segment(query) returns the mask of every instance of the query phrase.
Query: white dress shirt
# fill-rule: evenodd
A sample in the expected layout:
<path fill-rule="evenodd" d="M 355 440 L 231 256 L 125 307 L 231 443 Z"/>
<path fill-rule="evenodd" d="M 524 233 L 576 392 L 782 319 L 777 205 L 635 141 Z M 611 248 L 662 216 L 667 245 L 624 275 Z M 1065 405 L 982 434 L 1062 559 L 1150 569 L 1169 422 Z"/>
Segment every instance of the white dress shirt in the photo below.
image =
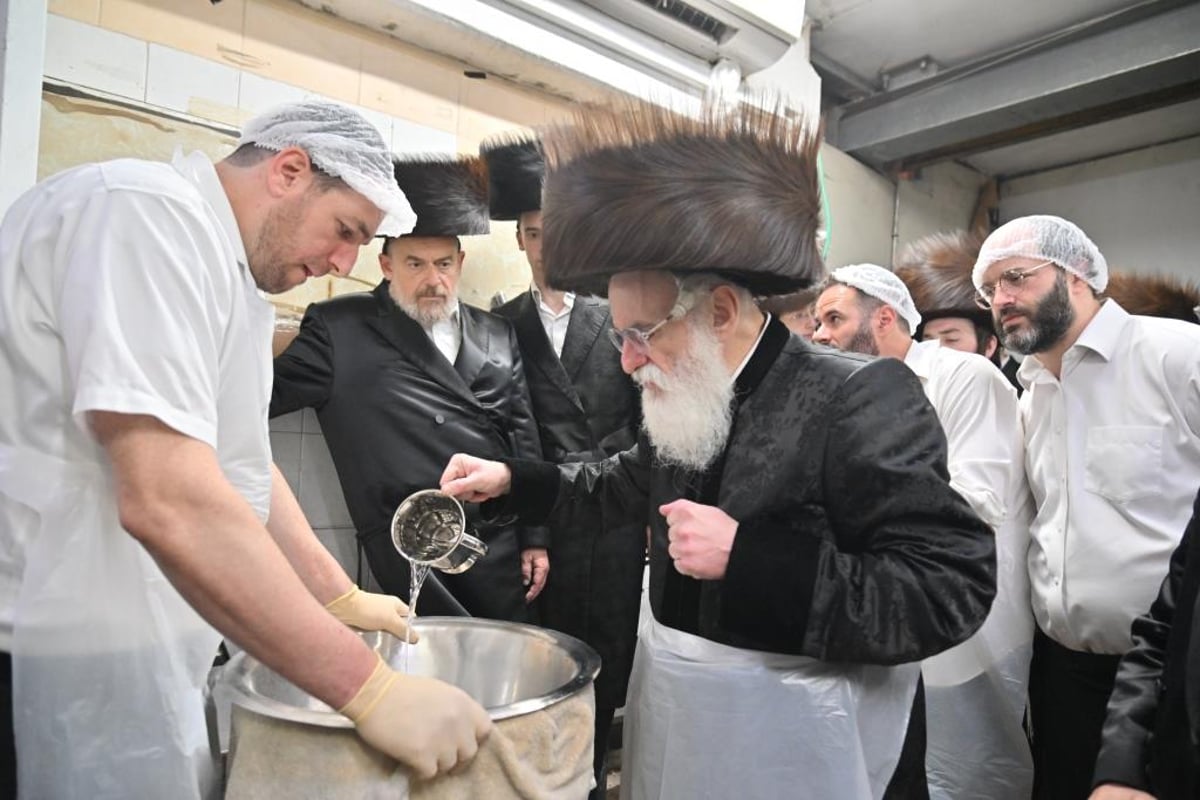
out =
<path fill-rule="evenodd" d="M 437 348 L 450 363 L 454 364 L 461 346 L 462 335 L 459 306 L 457 300 L 448 316 L 428 327 L 422 326 Z"/>
<path fill-rule="evenodd" d="M 1029 612 L 1029 583 L 1025 568 L 1031 515 L 1030 495 L 1022 469 L 1023 451 L 1020 415 L 1016 392 L 998 368 L 981 356 L 943 347 L 935 340 L 912 343 L 904 361 L 917 376 L 947 436 L 950 484 L 997 534 L 997 596 L 987 621 L 973 639 L 925 662 L 934 683 L 959 683 L 984 670 L 1011 651 L 1032 641 L 1033 622 Z"/>
<path fill-rule="evenodd" d="M 538 310 L 540 319 L 543 327 L 556 355 L 561 357 L 566 335 L 575 298 L 575 293 L 568 292 L 563 295 L 564 308 L 556 313 L 544 303 L 542 292 L 535 284 L 531 289 L 532 296 Z"/>
<path fill-rule="evenodd" d="M 1200 476 L 1200 327 L 1179 321 L 1133 316 L 1108 299 L 1063 358 L 1061 379 L 1057 379 L 1034 357 L 1025 358 L 1017 376 L 1026 389 L 1021 405 L 1026 434 L 1026 469 L 1037 506 L 1029 558 L 1034 611 L 1042 631 L 1062 645 L 1080 651 L 1120 655 L 1131 647 L 1130 624 L 1147 611 L 1158 592 L 1171 555 L 1189 519 Z"/>

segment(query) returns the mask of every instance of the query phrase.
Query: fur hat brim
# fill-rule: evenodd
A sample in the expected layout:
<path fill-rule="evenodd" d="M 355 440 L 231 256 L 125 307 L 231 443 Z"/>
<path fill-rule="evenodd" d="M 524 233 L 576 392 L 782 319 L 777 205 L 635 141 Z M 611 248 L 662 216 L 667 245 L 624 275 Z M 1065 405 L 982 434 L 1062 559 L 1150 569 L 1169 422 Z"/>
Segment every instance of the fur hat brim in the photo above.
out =
<path fill-rule="evenodd" d="M 547 166 L 543 195 L 543 256 L 550 285 L 563 290 L 606 295 L 609 279 L 619 271 L 664 270 L 676 273 L 716 272 L 758 294 L 782 294 L 811 286 L 823 277 L 824 269 L 816 237 L 821 211 L 817 165 L 820 135 L 805 128 L 802 122 L 749 104 L 731 113 L 706 112 L 696 119 L 647 104 L 582 108 L 571 123 L 550 128 L 541 138 Z"/>
<path fill-rule="evenodd" d="M 417 215 L 416 225 L 408 235 L 416 237 L 445 237 L 488 234 L 489 229 L 487 169 L 480 158 L 468 156 L 456 157 L 434 156 L 405 157 L 394 161 L 395 179 Z"/>
<path fill-rule="evenodd" d="M 972 271 L 984 239 L 982 233 L 961 230 L 934 234 L 912 242 L 904 248 L 894 265 L 894 272 L 907 286 L 915 304 L 924 321 L 950 317 L 968 318 L 992 330 L 994 325 L 990 312 L 979 307 L 976 302 L 977 293 L 972 280 Z"/>
<path fill-rule="evenodd" d="M 1200 322 L 1197 317 L 1197 308 L 1200 304 L 1200 288 L 1195 283 L 1171 276 L 1133 273 L 1121 270 L 1112 270 L 1105 293 L 1131 314 L 1177 319 L 1194 323 Z"/>

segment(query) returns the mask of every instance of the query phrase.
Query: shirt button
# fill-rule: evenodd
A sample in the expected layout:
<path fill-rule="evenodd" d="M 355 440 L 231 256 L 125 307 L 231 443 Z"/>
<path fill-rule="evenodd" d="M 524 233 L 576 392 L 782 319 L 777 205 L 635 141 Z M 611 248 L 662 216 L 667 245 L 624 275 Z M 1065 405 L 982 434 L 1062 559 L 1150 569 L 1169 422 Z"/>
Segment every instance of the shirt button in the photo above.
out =
<path fill-rule="evenodd" d="M 441 414 L 436 414 L 434 418 L 436 424 L 440 425 L 444 423 L 446 418 Z"/>

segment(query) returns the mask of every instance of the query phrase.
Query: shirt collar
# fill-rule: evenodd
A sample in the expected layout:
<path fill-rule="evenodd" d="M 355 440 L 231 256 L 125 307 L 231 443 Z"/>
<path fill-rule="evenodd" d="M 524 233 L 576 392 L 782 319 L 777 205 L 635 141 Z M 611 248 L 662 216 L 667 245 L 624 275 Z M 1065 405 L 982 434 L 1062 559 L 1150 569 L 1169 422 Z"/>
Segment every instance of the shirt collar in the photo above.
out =
<path fill-rule="evenodd" d="M 933 339 L 924 341 L 913 340 L 903 360 L 906 365 L 923 381 L 927 381 L 931 377 L 937 350 L 942 346 L 940 340 Z"/>
<path fill-rule="evenodd" d="M 1066 356 L 1081 349 L 1091 350 L 1105 361 L 1110 361 L 1124 337 L 1123 332 L 1131 317 L 1118 303 L 1110 298 L 1104 301 L 1095 315 L 1064 355 L 1064 363 Z M 1040 378 L 1051 374 L 1041 363 L 1035 354 L 1023 359 L 1017 373 L 1018 380 L 1026 389 Z"/>
<path fill-rule="evenodd" d="M 790 332 L 784 325 L 767 312 L 763 326 L 754 345 L 734 374 L 735 386 L 735 396 L 739 404 L 754 391 L 763 380 L 790 338 Z"/>
<path fill-rule="evenodd" d="M 434 323 L 426 329 L 427 331 L 436 329 L 453 328 L 457 328 L 459 323 L 460 309 L 459 301 L 456 299 L 447 317 Z"/>
<path fill-rule="evenodd" d="M 178 173 L 196 187 L 201 196 L 214 211 L 223 230 L 234 247 L 235 255 L 244 276 L 253 284 L 253 278 L 248 267 L 248 260 L 238 224 L 231 205 L 211 160 L 203 153 L 197 150 L 185 156 L 182 149 L 177 148 L 172 159 L 172 166 Z"/>
<path fill-rule="evenodd" d="M 554 312 L 543 304 L 543 294 L 537 285 L 533 284 L 530 291 L 535 302 L 539 308 L 544 308 L 551 313 L 558 315 L 571 312 L 573 308 L 575 297 L 575 292 L 566 292 L 563 296 L 564 308 L 562 312 Z"/>

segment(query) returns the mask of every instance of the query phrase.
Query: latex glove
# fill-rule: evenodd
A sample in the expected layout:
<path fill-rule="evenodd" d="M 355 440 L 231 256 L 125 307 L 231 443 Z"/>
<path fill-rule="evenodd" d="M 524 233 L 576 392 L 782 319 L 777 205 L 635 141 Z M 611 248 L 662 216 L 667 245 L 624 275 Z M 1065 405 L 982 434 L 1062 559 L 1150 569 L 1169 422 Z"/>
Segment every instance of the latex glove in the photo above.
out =
<path fill-rule="evenodd" d="M 411 768 L 420 778 L 427 779 L 466 763 L 475 757 L 479 746 L 490 734 L 492 723 L 486 711 L 463 691 L 444 682 L 395 672 L 380 659 L 376 668 L 351 701 L 339 711 L 354 722 L 359 735 L 367 743 Z"/>
<path fill-rule="evenodd" d="M 549 573 L 550 563 L 547 550 L 543 548 L 529 548 L 521 551 L 521 563 L 523 582 L 528 589 L 524 599 L 527 603 L 531 602 L 540 594 L 544 587 Z"/>
<path fill-rule="evenodd" d="M 366 631 L 385 630 L 403 641 L 417 642 L 419 638 L 414 630 L 411 634 L 411 640 L 406 637 L 410 636 L 407 622 L 410 608 L 396 596 L 365 592 L 355 586 L 326 605 L 326 609 L 336 618 L 344 624 Z"/>
<path fill-rule="evenodd" d="M 1122 785 L 1108 783 L 1098 786 L 1090 796 L 1089 800 L 1156 800 L 1153 796 L 1144 792 Z"/>

